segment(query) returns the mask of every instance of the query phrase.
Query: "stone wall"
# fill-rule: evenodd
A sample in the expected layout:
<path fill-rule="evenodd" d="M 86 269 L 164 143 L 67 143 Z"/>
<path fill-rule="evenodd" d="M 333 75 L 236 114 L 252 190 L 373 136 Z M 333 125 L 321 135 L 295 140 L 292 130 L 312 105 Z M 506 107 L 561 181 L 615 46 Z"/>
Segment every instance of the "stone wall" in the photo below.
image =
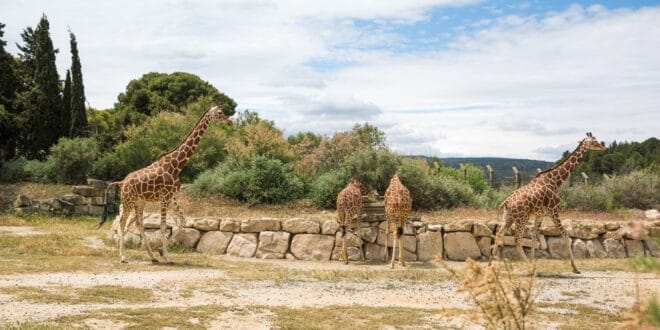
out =
<path fill-rule="evenodd" d="M 72 193 L 53 198 L 41 199 L 34 199 L 26 195 L 19 195 L 14 203 L 14 211 L 18 214 L 40 211 L 56 214 L 72 215 L 74 214 L 99 216 L 103 212 L 104 198 L 104 194 L 108 184 L 104 181 L 91 179 L 87 179 L 87 185 L 77 185 L 72 187 Z M 115 205 L 109 205 L 111 213 Z"/>
<path fill-rule="evenodd" d="M 270 218 L 237 220 L 228 218 L 201 217 L 197 218 L 187 218 L 183 228 L 175 232 L 171 241 L 182 245 L 189 249 L 208 254 L 224 254 L 249 258 L 305 260 L 337 260 L 341 243 L 338 223 L 333 220 L 322 220 L 307 218 L 276 219 Z M 406 261 L 430 261 L 439 253 L 444 259 L 460 261 L 470 258 L 484 260 L 488 258 L 493 234 L 502 223 L 495 222 L 459 221 L 443 224 L 428 224 L 418 219 L 410 219 L 404 229 L 403 243 Z M 660 249 L 650 240 L 634 240 L 632 231 L 618 222 L 575 221 L 564 220 L 563 224 L 571 236 L 573 252 L 577 258 L 620 258 L 640 256 L 660 256 Z M 380 215 L 365 216 L 355 234 L 348 234 L 348 250 L 349 260 L 361 260 L 360 245 L 366 259 L 382 260 L 385 252 L 385 232 L 386 224 Z M 540 258 L 568 258 L 568 249 L 551 221 L 546 220 L 541 227 L 540 242 L 532 243 L 530 229 L 526 230 L 523 241 L 524 248 L 528 253 L 533 243 L 537 246 L 536 256 Z M 156 214 L 147 214 L 144 220 L 146 231 L 145 238 L 157 247 L 159 243 L 159 232 L 160 216 Z M 510 231 L 504 238 L 503 254 L 507 257 L 518 257 L 513 244 L 513 238 Z M 130 246 L 139 246 L 139 237 L 134 227 L 125 238 L 124 243 Z M 660 235 L 660 221 L 652 220 L 644 224 L 652 235 Z M 167 217 L 167 235 L 171 236 L 174 219 Z M 391 235 L 387 246 L 391 249 Z"/>

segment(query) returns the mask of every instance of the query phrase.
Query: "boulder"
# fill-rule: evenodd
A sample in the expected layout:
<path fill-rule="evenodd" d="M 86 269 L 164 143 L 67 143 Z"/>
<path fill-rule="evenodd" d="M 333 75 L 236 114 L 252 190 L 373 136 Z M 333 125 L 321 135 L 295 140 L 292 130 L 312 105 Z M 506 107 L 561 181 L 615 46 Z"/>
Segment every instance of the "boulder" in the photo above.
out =
<path fill-rule="evenodd" d="M 83 214 L 96 216 L 100 216 L 103 212 L 104 211 L 104 207 L 103 206 L 91 205 L 77 205 L 75 208 L 75 212 L 79 214 Z"/>
<path fill-rule="evenodd" d="M 363 259 L 360 249 L 357 247 L 350 246 L 352 247 L 347 247 L 347 253 L 349 262 L 350 261 L 362 261 Z M 331 260 L 339 260 L 340 255 L 341 251 L 341 246 L 335 246 L 332 252 Z"/>
<path fill-rule="evenodd" d="M 404 249 L 403 251 L 403 255 L 406 262 L 411 261 L 417 261 L 417 255 L 408 251 Z M 399 260 L 399 252 L 398 247 L 395 253 L 395 260 Z M 390 261 L 391 259 L 391 254 L 390 256 Z"/>
<path fill-rule="evenodd" d="M 598 239 L 593 239 L 595 240 L 588 240 L 585 242 L 587 251 L 590 258 L 605 258 L 607 257 L 607 253 L 604 248 L 602 244 Z"/>
<path fill-rule="evenodd" d="M 219 227 L 220 220 L 216 218 L 202 218 L 196 220 L 193 226 L 195 229 L 203 231 L 217 231 Z"/>
<path fill-rule="evenodd" d="M 146 230 L 147 229 L 158 229 L 160 228 L 161 218 L 160 214 L 153 213 L 151 214 L 145 214 L 143 218 L 143 224 Z M 175 219 L 171 216 L 173 215 L 168 214 L 166 217 L 166 227 L 169 228 L 173 227 L 176 223 Z"/>
<path fill-rule="evenodd" d="M 188 249 L 194 249 L 202 234 L 198 230 L 191 228 L 180 228 L 176 230 L 175 229 L 172 239 L 173 242 L 176 242 L 181 244 Z"/>
<path fill-rule="evenodd" d="M 159 230 L 147 230 L 149 231 L 145 231 L 144 236 L 145 242 L 151 246 L 153 250 L 154 249 L 158 250 L 162 248 L 162 245 L 161 234 Z M 171 231 L 168 229 L 165 234 L 165 238 L 167 239 L 171 236 Z"/>
<path fill-rule="evenodd" d="M 74 194 L 66 194 L 61 196 L 60 195 L 59 199 L 68 205 L 81 205 L 85 204 L 84 198 L 80 195 Z"/>
<path fill-rule="evenodd" d="M 644 255 L 644 248 L 643 241 L 638 240 L 624 239 L 624 243 L 628 258 L 629 257 L 643 257 Z"/>
<path fill-rule="evenodd" d="M 432 231 L 441 231 L 442 229 L 442 225 L 440 224 L 428 224 L 427 226 L 427 230 Z"/>
<path fill-rule="evenodd" d="M 81 197 L 83 198 L 83 202 L 84 204 L 95 205 L 101 206 L 104 205 L 104 198 L 102 197 Z"/>
<path fill-rule="evenodd" d="M 305 233 L 312 234 L 318 234 L 320 231 L 320 227 L 318 222 L 313 220 L 301 218 L 292 218 L 281 221 L 282 230 L 294 234 Z"/>
<path fill-rule="evenodd" d="M 650 240 L 644 240 L 644 243 L 646 247 L 646 252 L 648 256 L 659 257 L 660 257 L 660 247 L 655 241 L 648 239 Z"/>
<path fill-rule="evenodd" d="M 430 232 L 430 231 L 417 235 L 417 254 L 418 260 L 423 261 L 429 261 L 434 259 L 436 255 L 442 258 L 443 250 L 442 234 L 439 232 Z"/>
<path fill-rule="evenodd" d="M 339 227 L 339 223 L 334 220 L 326 220 L 322 225 L 322 234 L 327 235 L 333 235 L 338 231 Z"/>
<path fill-rule="evenodd" d="M 575 222 L 575 221 L 567 225 L 567 231 L 570 237 L 573 237 L 583 239 L 596 239 L 602 234 L 606 233 L 607 231 L 605 224 L 600 222 L 585 222 L 587 221 Z"/>
<path fill-rule="evenodd" d="M 196 250 L 202 253 L 217 255 L 225 253 L 230 242 L 233 236 L 233 232 L 211 231 L 204 234 L 199 241 Z"/>
<path fill-rule="evenodd" d="M 554 223 L 553 221 L 545 221 L 541 224 L 540 228 L 540 232 L 545 236 L 551 236 L 555 237 L 557 236 L 561 236 L 561 233 L 559 229 Z"/>
<path fill-rule="evenodd" d="M 473 226 L 473 235 L 476 237 L 480 237 L 489 236 L 493 235 L 493 234 L 490 228 L 485 224 L 476 222 Z"/>
<path fill-rule="evenodd" d="M 473 221 L 453 221 L 443 225 L 444 231 L 447 232 L 471 232 L 472 230 Z"/>
<path fill-rule="evenodd" d="M 232 219 L 221 219 L 219 223 L 219 229 L 220 231 L 233 232 L 235 233 L 240 232 L 241 226 L 241 222 L 240 220 Z"/>
<path fill-rule="evenodd" d="M 124 247 L 129 248 L 139 248 L 141 247 L 140 242 L 141 242 L 139 234 L 138 234 L 131 232 L 127 232 L 129 233 L 125 233 L 123 241 Z M 114 239 L 116 240 L 119 238 L 117 237 Z"/>
<path fill-rule="evenodd" d="M 346 241 L 346 245 L 349 246 L 358 247 L 363 244 L 361 237 L 355 233 L 347 232 L 345 235 Z M 339 231 L 335 235 L 335 246 L 341 246 L 342 244 L 342 235 Z"/>
<path fill-rule="evenodd" d="M 578 239 L 574 239 L 572 246 L 574 257 L 580 259 L 587 258 L 588 254 L 586 244 L 582 239 L 576 238 Z"/>
<path fill-rule="evenodd" d="M 603 236 L 604 239 L 613 239 L 618 240 L 622 238 L 624 236 L 625 230 L 624 228 L 619 228 L 619 229 L 611 231 L 607 231 Z"/>
<path fill-rule="evenodd" d="M 280 259 L 284 258 L 289 246 L 289 238 L 291 234 L 285 231 L 275 232 L 270 231 L 266 231 L 259 234 L 259 241 L 256 254 L 256 258 L 267 259 Z"/>
<path fill-rule="evenodd" d="M 96 196 L 95 192 L 94 187 L 86 185 L 76 185 L 78 186 L 73 186 L 72 192 L 75 194 L 80 195 L 86 197 L 91 197 Z"/>
<path fill-rule="evenodd" d="M 417 245 L 417 240 L 415 236 L 406 235 L 402 235 L 402 241 L 404 248 L 410 252 L 415 252 Z M 385 240 L 386 232 L 379 230 L 377 239 L 377 243 L 381 245 L 385 246 Z M 388 248 L 393 246 L 394 235 L 390 233 L 387 244 Z"/>
<path fill-rule="evenodd" d="M 279 219 L 264 218 L 260 219 L 254 219 L 242 220 L 240 228 L 241 232 L 245 232 L 256 233 L 264 231 L 279 231 L 281 228 L 281 223 Z"/>
<path fill-rule="evenodd" d="M 606 221 L 605 226 L 608 231 L 612 231 L 617 230 L 620 228 L 620 224 L 616 222 L 607 222 Z"/>
<path fill-rule="evenodd" d="M 451 260 L 464 261 L 469 257 L 473 259 L 478 259 L 481 255 L 481 251 L 474 236 L 468 232 L 451 232 L 444 234 L 443 239 L 444 245 L 444 249 L 448 259 Z"/>
<path fill-rule="evenodd" d="M 234 234 L 228 247 L 227 248 L 227 254 L 232 256 L 245 257 L 249 258 L 254 256 L 257 249 L 257 243 L 258 241 L 256 233 L 242 233 L 240 234 Z"/>
<path fill-rule="evenodd" d="M 290 261 L 294 261 L 297 260 L 295 256 L 294 255 L 290 253 L 286 253 L 285 255 L 285 259 Z"/>
<path fill-rule="evenodd" d="M 107 188 L 108 184 L 106 181 L 99 180 L 88 178 L 87 181 L 87 185 L 93 187 L 95 196 L 104 196 L 105 192 Z"/>
<path fill-rule="evenodd" d="M 626 256 L 626 252 L 624 247 L 619 240 L 611 238 L 608 238 L 603 241 L 603 245 L 608 257 L 611 258 L 625 258 Z"/>
<path fill-rule="evenodd" d="M 655 220 L 660 219 L 660 212 L 656 209 L 650 209 L 645 211 L 645 215 L 646 219 L 653 220 Z"/>
<path fill-rule="evenodd" d="M 330 259 L 335 243 L 335 239 L 333 236 L 313 234 L 298 234 L 293 237 L 290 250 L 295 257 L 300 260 L 309 260 L 324 261 Z"/>
<path fill-rule="evenodd" d="M 360 236 L 363 240 L 367 242 L 372 243 L 376 242 L 378 234 L 378 230 L 377 227 L 374 227 L 371 226 L 367 227 L 359 228 L 357 231 Z"/>
<path fill-rule="evenodd" d="M 521 241 L 521 245 L 524 247 L 533 247 L 535 246 L 539 250 L 540 246 L 539 242 L 535 242 L 530 238 L 522 238 Z M 509 246 L 515 246 L 515 238 L 512 236 L 505 236 L 504 235 L 503 240 L 504 245 Z M 542 237 L 539 237 L 539 241 L 540 239 Z"/>
<path fill-rule="evenodd" d="M 14 207 L 18 208 L 27 207 L 31 205 L 32 204 L 32 200 L 29 196 L 21 194 L 19 194 L 14 202 Z"/>
<path fill-rule="evenodd" d="M 547 240 L 548 250 L 552 258 L 557 259 L 561 259 L 570 257 L 569 247 L 566 243 L 562 237 L 551 237 L 546 239 Z"/>
<path fill-rule="evenodd" d="M 381 260 L 385 257 L 385 253 L 386 249 L 384 246 L 376 244 L 368 243 L 365 246 L 365 258 L 369 260 L 376 260 L 380 261 Z"/>
<path fill-rule="evenodd" d="M 493 239 L 490 237 L 483 236 L 485 237 L 481 237 L 477 238 L 477 243 L 483 256 L 490 257 L 491 251 L 491 247 Z"/>
<path fill-rule="evenodd" d="M 408 221 L 406 221 L 404 225 L 404 229 L 403 234 L 406 235 L 415 235 L 416 231 L 414 226 L 413 226 L 412 222 Z"/>

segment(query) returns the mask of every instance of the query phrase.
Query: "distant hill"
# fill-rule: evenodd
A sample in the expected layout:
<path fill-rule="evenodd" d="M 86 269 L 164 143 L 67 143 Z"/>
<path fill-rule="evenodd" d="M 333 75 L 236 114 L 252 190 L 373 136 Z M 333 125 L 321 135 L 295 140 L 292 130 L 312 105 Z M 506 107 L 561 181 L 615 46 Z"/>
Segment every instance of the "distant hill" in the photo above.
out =
<path fill-rule="evenodd" d="M 554 166 L 554 163 L 540 160 L 522 159 L 491 157 L 466 157 L 464 158 L 453 157 L 449 158 L 439 158 L 443 165 L 458 168 L 460 163 L 469 163 L 481 167 L 486 171 L 486 165 L 491 165 L 494 171 L 495 177 L 513 177 L 512 166 L 516 166 L 521 173 L 523 177 L 531 177 L 537 173 L 537 168 L 543 170 Z M 430 160 L 431 158 L 422 156 L 418 156 Z"/>

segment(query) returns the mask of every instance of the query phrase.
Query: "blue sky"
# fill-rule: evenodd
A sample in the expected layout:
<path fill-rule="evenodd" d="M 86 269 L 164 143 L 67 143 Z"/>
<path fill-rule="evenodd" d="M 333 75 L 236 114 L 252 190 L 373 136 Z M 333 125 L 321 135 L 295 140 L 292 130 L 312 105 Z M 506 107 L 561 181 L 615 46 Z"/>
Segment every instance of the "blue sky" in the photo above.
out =
<path fill-rule="evenodd" d="M 94 108 L 110 108 L 130 80 L 150 71 L 166 72 L 183 71 L 195 73 L 237 100 L 240 109 L 251 109 L 274 121 L 288 134 L 309 130 L 323 134 L 349 129 L 354 123 L 369 121 L 385 130 L 390 146 L 399 153 L 447 156 L 499 156 L 555 160 L 589 130 L 603 141 L 640 140 L 657 135 L 660 109 L 660 1 L 488 1 L 464 0 L 357 1 L 339 0 L 329 2 L 248 0 L 240 1 L 128 1 L 96 2 L 78 0 L 70 1 L 0 1 L 0 22 L 6 23 L 5 37 L 13 54 L 23 28 L 36 25 L 42 12 L 48 15 L 55 46 L 60 49 L 57 59 L 61 76 L 70 64 L 67 26 L 77 34 L 88 100 Z"/>

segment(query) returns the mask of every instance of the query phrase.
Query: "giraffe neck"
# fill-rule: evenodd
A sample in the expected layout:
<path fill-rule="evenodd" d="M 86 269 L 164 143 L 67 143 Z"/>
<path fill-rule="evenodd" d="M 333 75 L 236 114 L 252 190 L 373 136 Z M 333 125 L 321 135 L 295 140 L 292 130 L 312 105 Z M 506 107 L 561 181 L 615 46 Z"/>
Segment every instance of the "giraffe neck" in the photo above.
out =
<path fill-rule="evenodd" d="M 578 146 L 564 161 L 548 172 L 548 176 L 552 185 L 554 189 L 557 189 L 569 176 L 572 171 L 579 163 L 583 158 L 586 151 L 585 144 L 581 142 Z"/>
<path fill-rule="evenodd" d="M 205 114 L 197 123 L 186 137 L 180 144 L 180 145 L 170 152 L 161 157 L 166 166 L 170 168 L 172 174 L 177 175 L 181 172 L 190 158 L 193 154 L 203 135 L 209 126 L 211 118 Z"/>

